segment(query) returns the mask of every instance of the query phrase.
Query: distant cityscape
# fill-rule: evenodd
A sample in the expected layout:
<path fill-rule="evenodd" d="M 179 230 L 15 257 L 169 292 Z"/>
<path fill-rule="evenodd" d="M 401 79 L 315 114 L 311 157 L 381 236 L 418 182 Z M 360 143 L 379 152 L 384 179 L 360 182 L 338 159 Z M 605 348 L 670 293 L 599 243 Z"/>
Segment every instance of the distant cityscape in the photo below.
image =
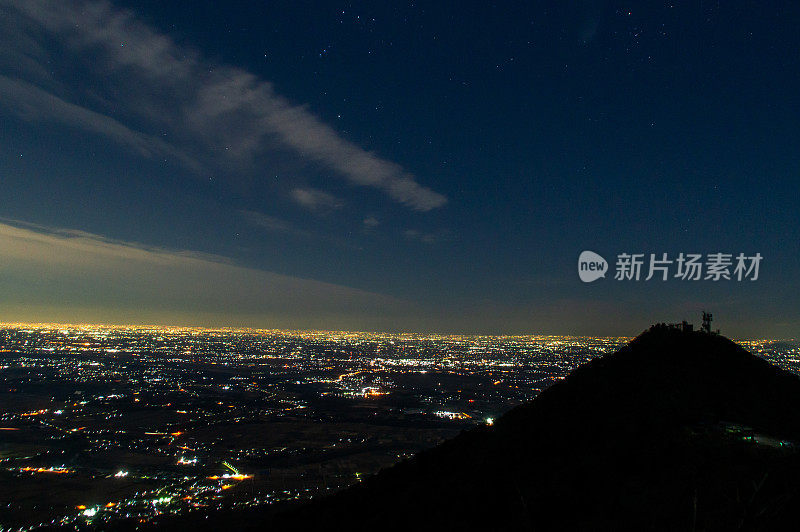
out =
<path fill-rule="evenodd" d="M 477 424 L 487 423 L 567 375 L 573 368 L 626 342 L 628 337 L 468 336 L 201 328 L 2 324 L 0 334 L 0 531 L 34 529 L 42 525 L 97 526 L 124 520 L 145 522 L 163 515 L 270 504 L 278 501 L 306 499 L 342 488 Z M 785 369 L 800 373 L 800 343 L 770 340 L 739 341 L 748 350 Z"/>

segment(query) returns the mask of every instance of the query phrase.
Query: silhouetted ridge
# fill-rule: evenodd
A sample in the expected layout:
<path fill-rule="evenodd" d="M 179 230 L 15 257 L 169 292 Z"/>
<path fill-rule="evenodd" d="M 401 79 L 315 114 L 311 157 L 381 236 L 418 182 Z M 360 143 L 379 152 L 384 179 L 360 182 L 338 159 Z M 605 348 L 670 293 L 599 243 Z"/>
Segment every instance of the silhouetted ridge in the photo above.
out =
<path fill-rule="evenodd" d="M 729 340 L 717 335 L 658 327 L 649 330 L 618 351 L 586 363 L 532 401 L 505 414 L 491 427 L 481 426 L 388 469 L 347 490 L 278 516 L 273 524 L 279 529 L 316 529 L 497 530 L 768 530 L 794 528 L 800 520 L 800 462 L 794 442 L 800 440 L 800 378 L 752 355 Z M 258 523 L 253 514 L 238 525 Z"/>
<path fill-rule="evenodd" d="M 533 436 L 533 425 L 542 422 L 555 422 L 554 416 L 561 416 L 568 410 L 572 422 L 561 426 L 561 435 L 569 436 L 589 430 L 604 431 L 612 420 L 625 422 L 635 430 L 666 428 L 672 425 L 702 422 L 736 421 L 759 429 L 800 439 L 800 415 L 787 409 L 788 405 L 800 405 L 800 381 L 797 376 L 751 354 L 733 342 L 719 335 L 654 328 L 644 333 L 616 352 L 593 360 L 577 368 L 563 381 L 542 392 L 535 401 L 512 410 L 497 421 L 497 431 Z M 548 438 L 555 439 L 559 435 L 551 434 Z"/>

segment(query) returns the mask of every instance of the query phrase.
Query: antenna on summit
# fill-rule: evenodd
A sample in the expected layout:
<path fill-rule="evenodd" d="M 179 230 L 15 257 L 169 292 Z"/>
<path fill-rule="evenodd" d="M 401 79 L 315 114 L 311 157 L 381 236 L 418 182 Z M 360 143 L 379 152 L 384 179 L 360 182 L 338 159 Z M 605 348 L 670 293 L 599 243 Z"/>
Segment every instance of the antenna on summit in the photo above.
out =
<path fill-rule="evenodd" d="M 711 334 L 711 328 L 712 314 L 702 311 L 702 321 L 701 330 L 707 333 Z"/>

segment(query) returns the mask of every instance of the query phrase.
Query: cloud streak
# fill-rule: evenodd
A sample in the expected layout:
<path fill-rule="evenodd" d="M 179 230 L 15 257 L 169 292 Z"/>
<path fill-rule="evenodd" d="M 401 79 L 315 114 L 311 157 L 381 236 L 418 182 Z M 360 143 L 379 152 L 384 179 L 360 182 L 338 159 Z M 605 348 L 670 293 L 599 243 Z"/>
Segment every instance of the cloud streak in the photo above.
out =
<path fill-rule="evenodd" d="M 332 171 L 351 184 L 378 189 L 397 202 L 417 211 L 428 211 L 445 205 L 447 197 L 417 182 L 416 178 L 397 164 L 353 144 L 315 116 L 307 107 L 295 104 L 275 92 L 271 84 L 242 69 L 215 64 L 135 19 L 132 13 L 104 1 L 65 2 L 41 0 L 12 1 L 0 0 L 0 9 L 5 17 L 1 64 L 9 73 L 0 84 L 0 104 L 21 117 L 40 121 L 48 119 L 103 135 L 145 156 L 172 156 L 196 173 L 201 168 L 248 170 L 256 172 L 259 159 L 281 150 L 292 154 L 295 158 Z M 54 59 L 63 63 L 62 57 L 93 64 L 88 75 L 103 75 L 94 92 L 82 93 L 69 85 L 69 79 L 48 67 Z"/>
<path fill-rule="evenodd" d="M 85 232 L 47 228 L 28 224 L 0 222 L 0 287 L 4 295 L 0 305 L 0 318 L 45 321 L 124 321 L 196 324 L 235 324 L 266 327 L 355 327 L 366 325 L 365 316 L 383 316 L 390 320 L 396 308 L 403 308 L 406 304 L 391 297 L 346 287 L 239 266 L 222 257 L 191 252 L 149 247 L 134 243 L 113 240 Z"/>

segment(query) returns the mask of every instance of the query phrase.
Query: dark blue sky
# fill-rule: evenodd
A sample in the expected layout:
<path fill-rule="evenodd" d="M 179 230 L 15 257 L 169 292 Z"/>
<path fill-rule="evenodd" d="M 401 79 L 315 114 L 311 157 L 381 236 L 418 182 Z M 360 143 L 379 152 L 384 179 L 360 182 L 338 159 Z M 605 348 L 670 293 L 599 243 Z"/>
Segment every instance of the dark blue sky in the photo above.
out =
<path fill-rule="evenodd" d="M 714 311 L 723 330 L 734 335 L 791 337 L 800 334 L 797 197 L 800 186 L 800 6 L 790 2 L 677 2 L 673 3 L 555 2 L 446 5 L 442 3 L 234 2 L 0 2 L 0 177 L 4 191 L 0 209 L 8 253 L 0 286 L 8 295 L 0 310 L 2 320 L 119 321 L 296 327 L 491 332 L 634 334 L 653 321 L 696 320 L 702 307 Z M 764 257 L 758 281 L 614 281 L 613 275 L 589 285 L 577 279 L 577 255 L 587 248 L 613 262 L 618 253 L 760 253 Z M 118 264 L 87 258 L 113 246 L 115 261 L 133 251 L 154 255 L 122 275 Z M 198 296 L 220 276 L 248 277 L 213 296 Z M 158 268 L 165 258 L 187 257 L 205 262 Z"/>

